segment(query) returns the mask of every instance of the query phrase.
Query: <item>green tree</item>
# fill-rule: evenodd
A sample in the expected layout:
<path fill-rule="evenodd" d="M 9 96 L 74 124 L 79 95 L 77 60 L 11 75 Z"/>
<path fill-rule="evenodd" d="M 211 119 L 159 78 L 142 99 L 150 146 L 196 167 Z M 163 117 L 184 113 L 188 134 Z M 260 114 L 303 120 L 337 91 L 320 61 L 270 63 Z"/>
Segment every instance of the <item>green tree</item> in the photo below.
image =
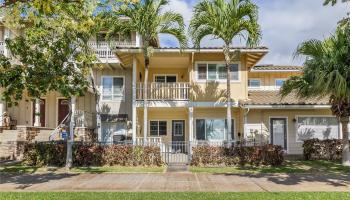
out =
<path fill-rule="evenodd" d="M 339 2 L 341 2 L 338 0 L 325 0 L 324 3 L 324 5 L 328 5 L 331 4 L 333 6 Z M 342 0 L 340 1 L 344 3 L 346 2 L 349 2 L 349 0 Z"/>
<path fill-rule="evenodd" d="M 194 45 L 199 48 L 202 39 L 207 36 L 213 36 L 224 41 L 223 51 L 225 58 L 227 77 L 227 88 L 226 92 L 227 104 L 227 139 L 228 141 L 228 135 L 231 135 L 231 124 L 231 96 L 230 73 L 230 64 L 236 54 L 231 52 L 232 40 L 236 37 L 247 38 L 247 45 L 253 46 L 258 44 L 261 36 L 261 31 L 258 22 L 258 7 L 249 0 L 232 0 L 228 1 L 224 0 L 203 0 L 196 5 L 194 9 L 194 14 L 190 24 L 190 32 Z"/>
<path fill-rule="evenodd" d="M 118 2 L 113 4 L 109 4 L 114 12 L 110 12 L 104 13 L 105 20 L 109 31 L 107 34 L 108 39 L 120 34 L 128 34 L 131 32 L 136 32 L 140 35 L 142 42 L 142 47 L 143 52 L 145 69 L 144 84 L 144 120 L 143 124 L 144 140 L 147 136 L 147 108 L 148 74 L 150 61 L 154 48 L 159 46 L 158 39 L 159 34 L 168 34 L 174 36 L 179 42 L 181 48 L 187 47 L 187 41 L 184 32 L 184 26 L 185 28 L 183 17 L 179 14 L 170 11 L 164 12 L 161 10 L 170 2 L 167 0 L 145 0 L 140 2 L 134 1 Z M 120 17 L 127 17 L 129 20 L 120 20 Z"/>
<path fill-rule="evenodd" d="M 342 125 L 343 139 L 343 152 L 342 156 L 344 165 L 350 166 L 349 139 L 349 130 L 348 128 L 350 112 L 350 30 L 350 26 L 348 22 L 346 26 L 339 26 L 334 35 L 324 40 L 325 41 L 313 40 L 307 41 L 303 43 L 297 48 L 296 55 L 306 56 L 305 67 L 302 76 L 295 76 L 286 81 L 281 90 L 282 96 L 285 96 L 292 92 L 296 92 L 297 96 L 301 98 L 329 97 L 332 113 L 338 117 Z"/>
<path fill-rule="evenodd" d="M 10 57 L 1 56 L 0 61 L 0 87 L 5 90 L 0 96 L 11 105 L 15 104 L 22 99 L 25 92 L 31 99 L 37 99 L 51 91 L 56 91 L 68 98 L 84 95 L 90 85 L 88 78 L 91 71 L 92 65 L 96 58 L 87 43 L 97 29 L 96 23 L 93 16 L 96 3 L 92 0 L 74 2 L 56 1 L 52 4 L 53 8 L 48 12 L 42 12 L 36 6 L 35 1 L 22 2 L 18 2 L 6 7 L 6 11 L 5 22 L 7 26 L 21 30 L 21 34 L 5 41 L 10 52 Z M 70 168 L 72 164 L 72 142 L 74 137 L 72 127 L 70 137 L 68 144 L 67 159 L 67 167 Z M 71 113 L 71 124 L 74 124 L 74 115 Z"/>

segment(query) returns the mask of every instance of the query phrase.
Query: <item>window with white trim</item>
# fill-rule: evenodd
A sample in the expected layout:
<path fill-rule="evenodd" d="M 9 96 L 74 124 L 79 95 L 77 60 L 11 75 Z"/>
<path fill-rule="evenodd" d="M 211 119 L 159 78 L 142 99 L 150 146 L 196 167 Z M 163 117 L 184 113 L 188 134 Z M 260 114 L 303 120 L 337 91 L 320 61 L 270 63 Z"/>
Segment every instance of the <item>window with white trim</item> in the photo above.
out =
<path fill-rule="evenodd" d="M 340 137 L 339 128 L 339 123 L 336 117 L 314 116 L 301 116 L 297 118 L 297 136 L 296 140 L 299 141 L 304 141 L 310 139 L 317 138 L 322 140 L 327 139 L 337 139 Z"/>
<path fill-rule="evenodd" d="M 225 81 L 227 77 L 227 73 L 226 66 L 224 63 L 198 63 L 197 66 L 197 77 L 196 77 L 198 81 Z M 230 64 L 230 75 L 231 81 L 239 81 L 239 65 L 237 64 Z"/>
<path fill-rule="evenodd" d="M 283 85 L 286 80 L 287 79 L 275 79 L 275 87 L 278 88 L 282 87 Z"/>
<path fill-rule="evenodd" d="M 102 100 L 107 101 L 119 101 L 124 99 L 124 77 L 105 76 L 103 77 L 102 78 Z"/>
<path fill-rule="evenodd" d="M 167 121 L 150 121 L 150 135 L 153 136 L 162 136 L 167 135 Z"/>
<path fill-rule="evenodd" d="M 259 79 L 248 79 L 248 87 L 251 88 L 260 88 L 261 86 L 261 80 Z"/>
<path fill-rule="evenodd" d="M 166 83 L 172 83 L 177 81 L 177 79 L 176 75 L 156 75 L 154 76 L 154 80 L 155 82 Z"/>
<path fill-rule="evenodd" d="M 210 141 L 221 140 L 226 140 L 225 135 L 227 131 L 226 128 L 227 124 L 226 123 L 226 119 L 197 119 L 196 122 L 196 139 L 199 140 L 206 140 Z M 231 125 L 231 134 L 232 134 L 229 139 L 234 139 L 234 121 L 232 118 Z"/>

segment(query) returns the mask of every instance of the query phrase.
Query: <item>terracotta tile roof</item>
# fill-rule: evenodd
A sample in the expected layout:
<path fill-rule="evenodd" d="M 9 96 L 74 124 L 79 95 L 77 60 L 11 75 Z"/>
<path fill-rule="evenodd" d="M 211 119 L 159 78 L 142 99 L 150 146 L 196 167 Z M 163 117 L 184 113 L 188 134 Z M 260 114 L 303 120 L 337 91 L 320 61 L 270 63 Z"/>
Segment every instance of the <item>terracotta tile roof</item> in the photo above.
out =
<path fill-rule="evenodd" d="M 257 65 L 252 68 L 251 71 L 275 71 L 273 70 L 282 71 L 301 71 L 303 70 L 303 66 L 299 66 L 283 65 Z"/>
<path fill-rule="evenodd" d="M 329 100 L 327 97 L 320 99 L 314 98 L 316 99 L 298 99 L 296 95 L 294 94 L 293 93 L 287 96 L 282 99 L 281 98 L 279 91 L 260 91 L 256 90 L 258 91 L 249 91 L 249 92 L 248 96 L 249 100 L 243 103 L 246 105 L 328 105 Z"/>

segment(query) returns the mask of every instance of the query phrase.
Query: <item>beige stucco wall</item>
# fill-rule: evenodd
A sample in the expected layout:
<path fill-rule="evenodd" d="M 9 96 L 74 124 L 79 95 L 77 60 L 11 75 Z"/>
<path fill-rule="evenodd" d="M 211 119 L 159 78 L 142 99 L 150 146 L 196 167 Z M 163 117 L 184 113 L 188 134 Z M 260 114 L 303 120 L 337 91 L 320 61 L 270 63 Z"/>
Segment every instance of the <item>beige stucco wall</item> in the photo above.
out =
<path fill-rule="evenodd" d="M 170 142 L 172 139 L 172 120 L 185 120 L 185 140 L 188 141 L 189 135 L 188 115 L 187 108 L 149 108 L 148 111 L 148 136 L 151 137 L 158 137 L 156 136 L 151 136 L 150 133 L 150 121 L 167 121 L 167 135 L 165 136 L 161 136 L 163 142 Z M 137 137 L 143 137 L 143 108 L 138 108 L 137 111 Z"/>
<path fill-rule="evenodd" d="M 328 115 L 332 115 L 330 109 L 310 109 L 306 110 L 302 109 L 296 110 L 298 109 L 269 109 L 263 110 L 255 109 L 251 109 L 249 112 L 247 117 L 248 125 L 257 124 L 261 124 L 261 129 L 266 130 L 269 135 L 270 125 L 270 117 L 287 117 L 287 146 L 288 154 L 302 154 L 303 149 L 302 146 L 303 142 L 296 142 L 296 123 L 292 120 L 297 118 L 298 115 Z"/>
<path fill-rule="evenodd" d="M 300 75 L 300 73 L 298 72 L 248 72 L 248 77 L 254 79 L 260 79 L 261 81 L 261 85 L 264 86 L 275 86 L 275 79 L 280 79 L 278 78 L 285 79 L 286 79 L 292 76 Z"/>

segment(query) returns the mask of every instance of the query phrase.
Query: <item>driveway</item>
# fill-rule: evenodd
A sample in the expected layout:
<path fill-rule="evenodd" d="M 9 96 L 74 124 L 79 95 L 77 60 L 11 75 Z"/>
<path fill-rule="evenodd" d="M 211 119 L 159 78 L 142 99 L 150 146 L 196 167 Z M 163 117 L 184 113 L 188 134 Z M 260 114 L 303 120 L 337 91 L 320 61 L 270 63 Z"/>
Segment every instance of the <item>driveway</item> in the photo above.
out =
<path fill-rule="evenodd" d="M 162 192 L 167 191 L 171 192 L 188 191 L 229 192 L 254 192 L 301 191 L 345 191 L 350 192 L 350 175 L 340 176 L 305 174 L 260 174 L 256 175 L 224 174 L 184 173 L 156 173 L 110 174 L 106 173 L 100 174 L 65 174 L 49 173 L 47 174 L 0 174 L 0 191 L 125 191 Z"/>

